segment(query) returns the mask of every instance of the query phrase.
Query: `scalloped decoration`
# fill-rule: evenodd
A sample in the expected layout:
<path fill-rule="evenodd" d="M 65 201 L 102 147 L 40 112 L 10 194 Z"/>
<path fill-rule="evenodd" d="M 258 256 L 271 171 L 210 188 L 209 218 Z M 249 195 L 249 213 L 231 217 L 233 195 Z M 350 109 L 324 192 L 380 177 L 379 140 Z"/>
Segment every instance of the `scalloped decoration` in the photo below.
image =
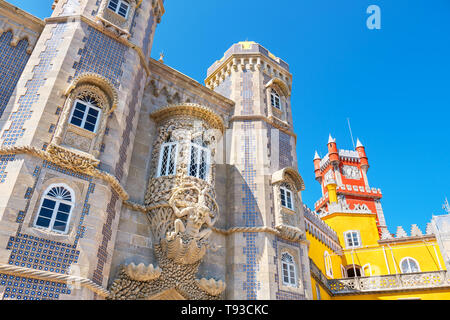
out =
<path fill-rule="evenodd" d="M 125 271 L 128 276 L 132 279 L 137 281 L 146 282 L 154 280 L 160 277 L 162 270 L 158 267 L 154 267 L 151 263 L 148 267 L 144 263 L 140 263 L 137 267 L 133 262 L 125 267 Z"/>
<path fill-rule="evenodd" d="M 217 281 L 214 279 L 207 279 L 203 278 L 201 279 L 196 279 L 196 281 L 199 287 L 203 290 L 209 294 L 213 296 L 217 296 L 221 294 L 226 288 L 226 283 L 221 280 Z"/>

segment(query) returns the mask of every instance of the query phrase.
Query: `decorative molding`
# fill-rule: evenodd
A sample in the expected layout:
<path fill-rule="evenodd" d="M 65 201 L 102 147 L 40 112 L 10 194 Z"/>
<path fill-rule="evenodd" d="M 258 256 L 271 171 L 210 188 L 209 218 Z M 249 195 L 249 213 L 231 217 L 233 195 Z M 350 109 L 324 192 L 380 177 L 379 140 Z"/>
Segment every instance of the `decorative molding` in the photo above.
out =
<path fill-rule="evenodd" d="M 32 278 L 42 280 L 47 280 L 63 283 L 68 283 L 79 284 L 84 287 L 90 290 L 103 297 L 106 297 L 110 295 L 110 292 L 102 287 L 96 284 L 91 280 L 86 278 L 67 275 L 46 271 L 37 270 L 5 264 L 0 264 L 0 273 L 23 277 Z"/>
<path fill-rule="evenodd" d="M 271 184 L 275 184 L 284 181 L 290 177 L 290 180 L 294 181 L 295 187 L 295 188 L 297 192 L 306 190 L 305 189 L 305 185 L 303 179 L 297 170 L 292 167 L 287 167 L 272 174 Z"/>
<path fill-rule="evenodd" d="M 154 267 L 151 263 L 148 267 L 143 263 L 142 263 L 137 266 L 133 263 L 132 263 L 124 267 L 125 272 L 131 279 L 144 282 L 151 281 L 157 279 L 161 276 L 162 270 L 158 267 Z"/>

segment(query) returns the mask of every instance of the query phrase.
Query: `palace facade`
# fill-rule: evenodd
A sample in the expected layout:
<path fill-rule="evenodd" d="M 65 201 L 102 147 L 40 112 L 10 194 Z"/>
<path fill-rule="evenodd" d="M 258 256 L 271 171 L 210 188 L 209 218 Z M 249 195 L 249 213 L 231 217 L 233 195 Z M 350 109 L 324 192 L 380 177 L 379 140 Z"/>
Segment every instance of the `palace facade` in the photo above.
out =
<path fill-rule="evenodd" d="M 204 85 L 150 57 L 154 35 L 165 11 L 164 0 L 54 0 L 52 16 L 43 21 L 4 1 L 0 2 L 0 296 L 6 300 L 126 299 L 279 300 L 387 298 L 448 298 L 450 285 L 447 275 L 447 243 L 445 223 L 432 222 L 424 235 L 415 225 L 409 237 L 401 228 L 394 237 L 388 231 L 381 204 L 382 191 L 370 187 L 367 178 L 368 162 L 364 147 L 359 143 L 356 151 L 340 151 L 331 136 L 328 155 L 321 159 L 317 153 L 313 163 L 324 194 L 312 212 L 302 203 L 301 192 L 306 189 L 298 168 L 291 104 L 292 77 L 288 64 L 257 43 L 249 41 L 236 43 L 208 69 Z"/>

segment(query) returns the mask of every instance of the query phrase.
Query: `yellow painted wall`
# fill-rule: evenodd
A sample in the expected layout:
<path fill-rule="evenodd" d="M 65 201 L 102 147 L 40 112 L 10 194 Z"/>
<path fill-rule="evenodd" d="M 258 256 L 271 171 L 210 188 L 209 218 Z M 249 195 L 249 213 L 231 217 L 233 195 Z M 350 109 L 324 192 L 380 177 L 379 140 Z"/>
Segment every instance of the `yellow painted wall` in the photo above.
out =
<path fill-rule="evenodd" d="M 450 300 L 450 290 L 436 289 L 431 290 L 424 290 L 410 291 L 406 293 L 401 293 L 397 292 L 393 293 L 366 294 L 355 295 L 337 296 L 333 297 L 332 300 L 389 300 L 410 299 L 414 299 L 418 298 L 422 300 Z"/>
<path fill-rule="evenodd" d="M 313 300 L 318 300 L 317 297 L 316 284 L 320 285 L 319 286 L 319 287 L 321 298 L 320 300 L 331 300 L 332 298 L 324 288 L 312 277 L 311 276 L 311 280 L 313 295 Z"/>
<path fill-rule="evenodd" d="M 325 275 L 329 278 L 326 274 L 325 265 L 324 254 L 326 250 L 329 253 L 331 257 L 333 273 L 333 277 L 332 278 L 336 279 L 341 278 L 341 273 L 340 266 L 342 263 L 341 257 L 336 254 L 328 247 L 316 238 L 308 231 L 305 236 L 310 243 L 309 250 L 309 256 L 314 262 L 321 271 Z"/>
<path fill-rule="evenodd" d="M 337 233 L 341 244 L 345 249 L 344 232 L 351 230 L 356 230 L 360 231 L 361 238 L 363 246 L 372 245 L 377 245 L 377 241 L 381 238 L 379 238 L 378 230 L 376 224 L 376 214 L 357 214 L 339 213 L 335 213 L 322 219 Z"/>

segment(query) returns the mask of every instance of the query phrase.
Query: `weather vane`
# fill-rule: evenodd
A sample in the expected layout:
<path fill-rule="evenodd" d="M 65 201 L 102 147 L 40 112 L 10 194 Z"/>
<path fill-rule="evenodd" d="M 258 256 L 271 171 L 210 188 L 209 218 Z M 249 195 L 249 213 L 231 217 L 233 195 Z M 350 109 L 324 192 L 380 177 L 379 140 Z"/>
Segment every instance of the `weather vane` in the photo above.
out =
<path fill-rule="evenodd" d="M 163 51 L 162 53 L 161 51 L 160 55 L 160 59 L 158 60 L 162 63 L 164 63 L 164 60 L 163 60 L 165 56 Z"/>

